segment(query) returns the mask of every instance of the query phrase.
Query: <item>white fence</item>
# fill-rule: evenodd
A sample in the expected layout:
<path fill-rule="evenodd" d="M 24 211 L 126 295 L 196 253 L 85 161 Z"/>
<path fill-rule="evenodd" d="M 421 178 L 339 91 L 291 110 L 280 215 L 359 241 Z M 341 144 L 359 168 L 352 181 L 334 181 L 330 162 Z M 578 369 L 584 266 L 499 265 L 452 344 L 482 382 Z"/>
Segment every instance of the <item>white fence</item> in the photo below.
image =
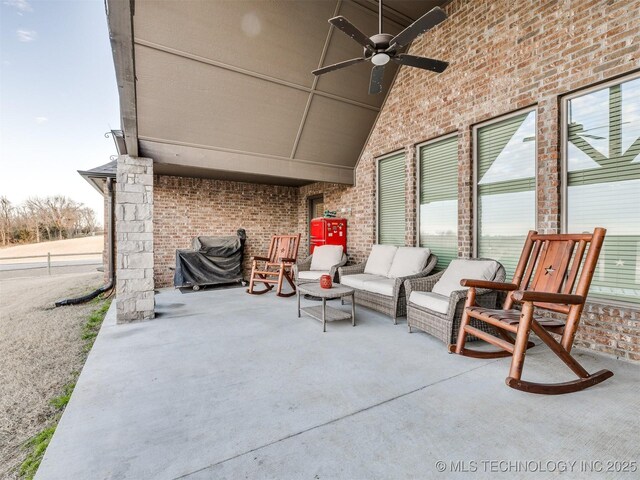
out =
<path fill-rule="evenodd" d="M 46 267 L 50 276 L 51 274 L 52 262 L 52 258 L 63 257 L 92 256 L 100 256 L 102 259 L 102 252 L 73 253 L 53 254 L 49 252 L 47 254 L 23 256 L 7 257 L 0 257 L 0 265 L 4 265 L 6 261 L 15 260 L 34 259 L 41 258 L 46 259 Z M 21 263 L 18 265 L 24 265 L 24 268 L 17 267 L 18 264 L 12 264 L 12 270 L 30 269 L 34 268 L 32 263 L 28 262 Z M 101 263 L 101 259 L 100 262 L 95 263 Z"/>

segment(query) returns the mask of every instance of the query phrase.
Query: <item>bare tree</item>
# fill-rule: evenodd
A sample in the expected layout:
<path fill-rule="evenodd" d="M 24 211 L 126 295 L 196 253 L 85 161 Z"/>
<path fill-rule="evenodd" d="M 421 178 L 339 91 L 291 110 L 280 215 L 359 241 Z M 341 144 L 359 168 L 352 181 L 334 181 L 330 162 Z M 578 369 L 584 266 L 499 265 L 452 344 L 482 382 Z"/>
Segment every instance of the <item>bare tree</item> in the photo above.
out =
<path fill-rule="evenodd" d="M 7 245 L 9 241 L 11 230 L 13 211 L 13 207 L 11 203 L 6 196 L 0 196 L 0 235 L 3 247 Z"/>
<path fill-rule="evenodd" d="M 52 240 L 51 230 L 51 226 L 48 220 L 49 218 L 45 201 L 38 197 L 32 197 L 27 200 L 24 205 L 25 215 L 27 217 L 27 221 L 33 229 L 37 242 L 41 241 L 40 232 L 40 228 L 43 227 L 47 234 L 47 240 Z"/>
<path fill-rule="evenodd" d="M 89 207 L 82 207 L 79 212 L 80 212 L 81 230 L 85 233 L 91 233 L 95 232 L 97 226 L 97 222 L 96 218 L 95 211 Z"/>
<path fill-rule="evenodd" d="M 67 197 L 58 195 L 58 196 L 47 197 L 44 201 L 47 211 L 48 219 L 57 231 L 59 239 L 63 239 L 65 232 L 69 237 L 76 223 L 80 206 L 81 205 Z"/>
<path fill-rule="evenodd" d="M 41 241 L 45 233 L 47 240 L 71 238 L 81 233 L 87 234 L 95 231 L 98 224 L 95 213 L 92 209 L 67 197 L 59 195 L 47 197 L 31 197 L 18 207 L 14 207 L 6 197 L 0 197 L 0 240 L 4 246 L 10 243 L 37 242 Z"/>

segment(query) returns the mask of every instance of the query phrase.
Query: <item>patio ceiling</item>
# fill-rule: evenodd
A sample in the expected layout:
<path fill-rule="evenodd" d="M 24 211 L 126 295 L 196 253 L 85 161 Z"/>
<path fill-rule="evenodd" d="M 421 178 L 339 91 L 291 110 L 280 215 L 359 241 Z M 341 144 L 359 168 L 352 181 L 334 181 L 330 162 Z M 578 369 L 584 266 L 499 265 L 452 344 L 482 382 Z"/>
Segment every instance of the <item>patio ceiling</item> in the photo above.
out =
<path fill-rule="evenodd" d="M 371 65 L 357 65 L 316 79 L 311 73 L 312 69 L 362 55 L 362 50 L 356 43 L 331 27 L 326 20 L 342 14 L 369 35 L 377 32 L 377 3 L 373 0 L 221 1 L 137 0 L 131 3 L 118 0 L 107 0 L 108 18 L 120 95 L 122 123 L 129 154 L 154 158 L 156 173 L 291 185 L 301 185 L 316 181 L 353 183 L 353 171 L 397 70 L 391 63 L 385 75 L 383 95 L 370 96 L 367 92 Z M 394 34 L 435 6 L 444 4 L 446 0 L 388 0 L 385 4 L 385 31 Z"/>

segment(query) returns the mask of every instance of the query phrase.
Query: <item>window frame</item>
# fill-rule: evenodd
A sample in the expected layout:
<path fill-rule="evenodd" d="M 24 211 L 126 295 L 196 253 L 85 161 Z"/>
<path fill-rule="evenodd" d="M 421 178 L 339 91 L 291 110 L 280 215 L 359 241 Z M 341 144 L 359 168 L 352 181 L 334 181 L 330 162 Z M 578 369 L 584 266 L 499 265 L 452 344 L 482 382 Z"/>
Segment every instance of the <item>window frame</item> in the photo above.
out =
<path fill-rule="evenodd" d="M 455 130 L 415 145 L 416 171 L 416 188 L 415 192 L 416 210 L 415 233 L 416 231 L 414 246 L 419 248 L 420 244 L 420 205 L 421 183 L 421 172 L 422 168 L 421 149 L 426 146 L 455 137 L 458 137 L 458 145 L 459 147 L 460 135 L 459 130 Z M 457 182 L 459 186 L 460 173 L 458 168 Z M 459 241 L 459 223 L 458 225 L 456 235 L 456 236 Z M 457 198 L 459 199 L 459 188 L 458 186 Z M 461 252 L 458 244 L 458 254 Z M 458 220 L 459 218 L 459 210 L 458 212 Z"/>
<path fill-rule="evenodd" d="M 376 166 L 376 225 L 375 223 L 376 230 L 375 239 L 377 244 L 379 244 L 380 238 L 380 227 L 379 223 L 380 217 L 380 162 L 399 154 L 403 154 L 405 165 L 404 185 L 405 193 L 405 226 L 406 224 L 406 191 L 407 193 L 406 184 L 407 180 L 406 169 L 407 156 L 405 148 L 400 148 L 375 158 Z"/>
<path fill-rule="evenodd" d="M 538 147 L 539 119 L 538 104 L 533 105 L 520 109 L 495 117 L 472 126 L 472 184 L 473 188 L 472 197 L 472 202 L 473 206 L 472 211 L 473 218 L 472 227 L 472 258 L 478 258 L 478 226 L 479 228 L 478 208 L 478 130 L 486 126 L 520 115 L 534 111 L 536 116 L 535 127 L 535 136 L 534 143 L 535 147 L 534 178 L 535 185 L 534 196 L 534 230 L 538 231 L 538 200 L 537 196 L 538 188 L 538 170 L 539 160 Z M 529 232 L 524 232 L 525 236 Z"/>
<path fill-rule="evenodd" d="M 566 94 L 560 97 L 560 192 L 560 233 L 568 233 L 568 173 L 568 131 L 567 118 L 569 101 L 628 81 L 640 79 L 640 70 L 632 73 L 623 75 L 606 81 L 594 84 Z M 640 305 L 622 300 L 614 300 L 608 299 L 592 294 L 588 294 L 587 301 L 595 304 L 618 307 L 629 309 L 640 310 Z"/>

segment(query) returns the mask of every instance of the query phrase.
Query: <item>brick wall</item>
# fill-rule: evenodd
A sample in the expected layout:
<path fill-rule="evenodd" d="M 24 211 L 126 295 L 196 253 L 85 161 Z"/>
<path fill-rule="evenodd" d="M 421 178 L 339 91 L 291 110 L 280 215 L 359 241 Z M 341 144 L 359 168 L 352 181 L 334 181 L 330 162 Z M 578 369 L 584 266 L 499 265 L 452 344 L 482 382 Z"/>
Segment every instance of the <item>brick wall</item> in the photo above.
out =
<path fill-rule="evenodd" d="M 410 53 L 452 61 L 449 69 L 440 75 L 409 68 L 401 69 L 358 167 L 358 180 L 370 170 L 367 164 L 380 155 L 403 148 L 412 153 L 416 144 L 456 130 L 460 135 L 459 152 L 460 169 L 459 186 L 459 238 L 461 255 L 471 254 L 472 208 L 472 146 L 471 129 L 474 124 L 526 107 L 538 105 L 538 199 L 539 209 L 538 226 L 541 231 L 557 231 L 559 227 L 559 97 L 566 93 L 619 75 L 638 67 L 640 58 L 640 4 L 637 0 L 623 1 L 530 1 L 518 2 L 502 1 L 454 1 L 445 8 L 450 16 L 448 20 L 424 36 L 413 45 Z M 413 199 L 413 188 L 408 188 L 407 204 Z M 415 159 L 408 155 L 414 166 L 408 169 L 415 172 Z"/>
<path fill-rule="evenodd" d="M 103 236 L 104 244 L 103 242 L 102 261 L 104 270 L 103 275 L 105 285 L 109 281 L 111 274 L 109 270 L 109 263 L 108 259 L 109 251 L 109 237 L 108 226 L 110 222 L 109 215 L 109 198 L 107 190 L 107 183 L 105 180 L 102 187 L 103 193 Z"/>
<path fill-rule="evenodd" d="M 347 187 L 343 185 L 325 183 L 316 183 L 300 188 L 298 229 L 303 233 L 305 248 L 304 252 L 308 252 L 308 239 L 306 223 L 308 219 L 308 197 L 323 193 L 325 209 L 336 211 L 338 216 L 346 218 L 348 222 L 348 251 L 350 264 L 365 261 L 376 237 L 376 167 L 374 159 L 370 157 L 369 161 L 362 161 L 359 167 L 355 187 Z M 342 211 L 343 208 L 348 209 L 347 213 Z"/>
<path fill-rule="evenodd" d="M 537 106 L 538 128 L 538 164 L 537 173 L 538 231 L 557 232 L 560 227 L 560 97 L 565 94 L 631 72 L 640 66 L 640 6 L 639 0 L 480 1 L 455 0 L 445 6 L 450 18 L 414 43 L 410 53 L 451 61 L 450 69 L 439 75 L 403 66 L 399 73 L 356 169 L 356 185 L 352 187 L 318 183 L 297 189 L 166 177 L 156 178 L 156 276 L 159 286 L 171 284 L 171 275 L 167 267 L 173 263 L 174 248 L 188 247 L 191 236 L 202 234 L 232 234 L 242 222 L 247 230 L 251 246 L 248 255 L 264 249 L 274 228 L 303 233 L 301 256 L 307 252 L 308 196 L 324 193 L 325 209 L 336 210 L 350 207 L 348 249 L 352 261 L 364 261 L 376 236 L 376 173 L 375 157 L 403 149 L 407 159 L 407 245 L 414 245 L 416 240 L 415 221 L 416 144 L 456 131 L 459 136 L 459 255 L 466 258 L 472 254 L 473 234 L 472 126 L 476 124 L 525 107 Z M 640 360 L 640 309 L 589 304 L 575 345 L 628 359 Z M 275 198 L 281 202 L 275 206 L 266 200 Z M 249 217 L 256 227 L 246 222 Z"/>
<path fill-rule="evenodd" d="M 247 233 L 244 269 L 247 278 L 250 271 L 250 257 L 254 255 L 267 255 L 271 235 L 296 232 L 298 213 L 298 188 L 203 179 L 166 176 L 155 176 L 154 181 L 154 232 L 155 250 L 154 254 L 156 287 L 173 286 L 173 272 L 169 268 L 175 266 L 175 250 L 179 248 L 190 248 L 193 237 L 202 235 L 215 236 L 235 235 L 238 228 L 244 228 Z"/>
<path fill-rule="evenodd" d="M 324 205 L 325 210 L 337 211 L 337 216 L 343 218 L 347 219 L 349 224 L 354 220 L 354 214 L 347 212 L 341 212 L 342 205 L 341 202 L 350 188 L 344 185 L 325 183 L 316 183 L 306 186 L 299 188 L 298 207 L 297 231 L 302 234 L 300 249 L 301 256 L 307 257 L 309 250 L 308 219 L 309 219 L 309 198 L 323 193 Z"/>
<path fill-rule="evenodd" d="M 537 174 L 538 230 L 549 234 L 560 230 L 560 97 L 564 94 L 620 76 L 640 67 L 640 2 L 636 0 L 494 1 L 455 0 L 446 6 L 449 19 L 414 43 L 409 53 L 451 61 L 450 69 L 439 75 L 403 67 L 399 73 L 356 169 L 356 186 L 331 199 L 331 208 L 352 207 L 354 213 L 350 219 L 349 252 L 357 260 L 365 258 L 375 236 L 375 158 L 394 151 L 405 149 L 407 161 L 407 245 L 415 245 L 415 145 L 455 131 L 459 136 L 459 220 L 458 224 L 459 256 L 471 257 L 473 244 L 473 198 L 472 125 L 527 107 L 537 105 L 538 125 L 538 163 Z M 628 359 L 640 360 L 640 309 L 591 304 L 586 309 L 575 345 Z M 307 190 L 319 193 L 318 186 L 309 186 Z"/>
<path fill-rule="evenodd" d="M 107 181 L 106 179 L 102 182 L 103 200 L 103 239 L 104 239 L 102 255 L 103 269 L 103 277 L 105 285 L 108 283 L 111 278 L 111 273 L 109 269 L 109 263 L 108 259 L 109 255 L 109 222 L 110 224 L 109 213 L 110 209 L 108 192 Z M 117 251 L 117 242 L 114 241 L 115 245 L 114 252 L 113 267 L 115 271 Z M 115 201 L 116 191 L 115 193 L 116 186 L 115 177 L 113 180 L 113 196 Z M 115 206 L 114 204 L 113 220 L 115 221 Z"/>

